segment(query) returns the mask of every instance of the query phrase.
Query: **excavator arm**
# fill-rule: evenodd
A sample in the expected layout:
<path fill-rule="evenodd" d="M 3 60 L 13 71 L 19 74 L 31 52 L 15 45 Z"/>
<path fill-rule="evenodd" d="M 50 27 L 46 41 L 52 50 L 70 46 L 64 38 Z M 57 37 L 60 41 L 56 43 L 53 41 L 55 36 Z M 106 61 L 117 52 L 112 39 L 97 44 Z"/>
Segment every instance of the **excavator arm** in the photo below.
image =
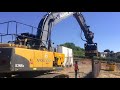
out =
<path fill-rule="evenodd" d="M 88 56 L 97 56 L 97 43 L 95 43 L 93 42 L 94 34 L 93 32 L 89 30 L 89 26 L 87 26 L 84 18 L 81 12 L 50 12 L 48 13 L 43 17 L 38 26 L 37 34 L 36 36 L 39 40 L 35 43 L 37 47 L 38 46 L 37 48 L 44 47 L 46 47 L 49 51 L 52 46 L 51 45 L 51 31 L 52 27 L 61 21 L 70 16 L 73 15 L 76 19 L 81 28 L 81 29 L 84 33 L 84 35 L 86 40 L 85 47 L 85 55 Z"/>
<path fill-rule="evenodd" d="M 50 12 L 44 16 L 40 22 L 38 26 L 37 34 L 37 38 L 41 39 L 39 40 L 41 41 L 36 42 L 36 46 L 39 46 L 36 48 L 41 47 L 47 47 L 48 49 L 49 50 L 51 46 L 51 28 L 64 19 L 74 14 L 74 12 Z"/>

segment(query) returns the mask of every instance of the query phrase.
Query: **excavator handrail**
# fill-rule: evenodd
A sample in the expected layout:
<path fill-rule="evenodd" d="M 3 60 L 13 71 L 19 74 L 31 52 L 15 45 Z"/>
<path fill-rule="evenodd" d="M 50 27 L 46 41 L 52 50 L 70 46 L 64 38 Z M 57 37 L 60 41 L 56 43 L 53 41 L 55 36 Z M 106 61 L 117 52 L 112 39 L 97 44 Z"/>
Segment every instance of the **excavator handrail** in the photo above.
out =
<path fill-rule="evenodd" d="M 21 34 L 20 32 L 18 35 L 17 31 L 17 24 L 21 24 L 32 28 L 32 31 L 34 27 L 35 29 L 39 30 L 40 28 L 30 25 L 23 23 L 13 20 L 11 20 L 9 21 L 0 23 L 0 25 L 3 24 L 7 24 L 7 33 L 0 33 L 0 37 L 11 35 L 12 36 L 19 36 L 19 34 Z M 10 23 L 15 23 L 16 25 L 16 34 L 8 34 L 9 26 Z M 34 38 L 28 37 L 34 40 L 38 40 L 42 42 L 40 43 L 43 43 L 44 47 L 45 45 L 43 42 L 43 40 L 36 38 Z M 2 42 L 2 37 L 1 39 L 1 44 Z M 27 36 L 26 38 L 28 38 Z M 36 44 L 35 46 L 37 46 Z M 46 31 L 47 31 L 47 30 L 46 29 Z M 47 42 L 47 41 L 46 40 L 46 42 Z M 38 46 L 39 46 L 39 45 L 38 44 Z"/>
<path fill-rule="evenodd" d="M 23 23 L 13 20 L 11 20 L 9 21 L 0 23 L 1 24 L 5 24 L 14 22 L 15 23 L 20 24 L 34 28 L 36 28 L 38 31 L 40 28 L 30 25 Z"/>

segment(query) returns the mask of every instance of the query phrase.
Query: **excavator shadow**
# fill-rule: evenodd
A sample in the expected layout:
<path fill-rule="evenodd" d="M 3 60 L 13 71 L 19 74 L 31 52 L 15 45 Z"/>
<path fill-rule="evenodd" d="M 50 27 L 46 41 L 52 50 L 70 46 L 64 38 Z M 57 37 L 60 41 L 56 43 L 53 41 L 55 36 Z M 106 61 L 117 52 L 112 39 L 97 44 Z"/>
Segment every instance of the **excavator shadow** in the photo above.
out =
<path fill-rule="evenodd" d="M 3 74 L 0 75 L 0 78 L 34 78 L 39 76 L 39 77 L 46 74 L 47 73 L 49 72 L 43 71 L 35 71 L 33 72 L 24 72 L 20 73 L 22 72 L 13 74 L 7 74 L 7 76 L 6 76 Z"/>
<path fill-rule="evenodd" d="M 92 78 L 92 72 L 91 72 L 87 74 L 84 78 Z"/>
<path fill-rule="evenodd" d="M 64 74 L 53 73 L 47 72 L 35 72 L 33 73 L 29 73 L 19 74 L 18 76 L 12 77 L 15 78 L 69 78 L 69 76 Z"/>
<path fill-rule="evenodd" d="M 59 75 L 58 75 L 52 78 L 69 78 L 69 75 L 63 74 Z"/>

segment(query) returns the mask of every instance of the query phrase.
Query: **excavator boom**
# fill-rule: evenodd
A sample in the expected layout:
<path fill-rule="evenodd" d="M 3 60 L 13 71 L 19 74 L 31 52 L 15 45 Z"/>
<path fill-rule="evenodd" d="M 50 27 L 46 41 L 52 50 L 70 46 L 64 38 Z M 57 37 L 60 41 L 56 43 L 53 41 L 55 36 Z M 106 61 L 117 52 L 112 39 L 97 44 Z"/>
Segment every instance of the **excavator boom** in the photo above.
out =
<path fill-rule="evenodd" d="M 83 16 L 81 12 L 48 12 L 42 19 L 39 24 L 38 28 L 39 28 L 37 32 L 37 38 L 40 39 L 40 40 L 36 42 L 36 46 L 39 46 L 36 48 L 46 47 L 49 51 L 52 46 L 51 43 L 51 31 L 52 27 L 61 21 L 70 16 L 73 15 L 76 19 L 81 28 L 81 29 L 84 33 L 84 34 L 86 41 L 85 46 L 84 44 L 85 48 L 85 53 L 86 51 L 85 55 L 88 56 L 97 56 L 97 43 L 95 43 L 93 42 L 94 34 L 93 32 L 89 30 L 89 25 L 88 27 Z"/>

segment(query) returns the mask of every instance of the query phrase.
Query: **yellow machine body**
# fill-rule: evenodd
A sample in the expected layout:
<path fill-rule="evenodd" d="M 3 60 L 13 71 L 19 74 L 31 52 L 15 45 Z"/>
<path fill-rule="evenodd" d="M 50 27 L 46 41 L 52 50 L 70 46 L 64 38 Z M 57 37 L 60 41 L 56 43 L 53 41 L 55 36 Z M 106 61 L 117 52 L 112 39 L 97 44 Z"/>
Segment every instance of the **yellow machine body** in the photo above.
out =
<path fill-rule="evenodd" d="M 55 58 L 57 59 L 56 62 L 58 66 L 63 66 L 64 61 L 65 57 L 65 55 L 64 54 L 55 52 L 54 55 Z M 55 59 L 54 58 L 54 60 L 55 60 Z"/>
<path fill-rule="evenodd" d="M 0 44 L 0 49 L 1 53 L 0 58 L 3 60 L 0 60 L 0 64 L 4 66 L 3 67 L 3 68 L 0 68 L 0 72 L 1 70 L 5 71 L 5 69 L 5 68 L 7 68 L 7 69 L 6 70 L 9 71 L 23 71 L 34 70 L 38 70 L 45 69 L 46 70 L 50 68 L 52 69 L 56 67 L 60 67 L 64 65 L 63 64 L 65 58 L 64 54 L 55 52 L 45 51 L 40 50 L 28 49 L 25 47 L 17 45 L 16 46 L 11 44 Z M 5 66 L 5 64 L 5 63 L 3 64 L 1 63 L 5 60 L 9 61 L 9 63 L 8 61 Z M 7 57 L 5 56 L 9 56 L 9 58 L 4 59 L 4 57 Z M 7 64 L 9 67 L 7 67 L 4 68 Z M 58 65 L 54 65 L 54 61 L 56 64 Z M 8 68 L 11 68 L 9 70 Z M 59 59 L 56 59 L 57 58 Z"/>

